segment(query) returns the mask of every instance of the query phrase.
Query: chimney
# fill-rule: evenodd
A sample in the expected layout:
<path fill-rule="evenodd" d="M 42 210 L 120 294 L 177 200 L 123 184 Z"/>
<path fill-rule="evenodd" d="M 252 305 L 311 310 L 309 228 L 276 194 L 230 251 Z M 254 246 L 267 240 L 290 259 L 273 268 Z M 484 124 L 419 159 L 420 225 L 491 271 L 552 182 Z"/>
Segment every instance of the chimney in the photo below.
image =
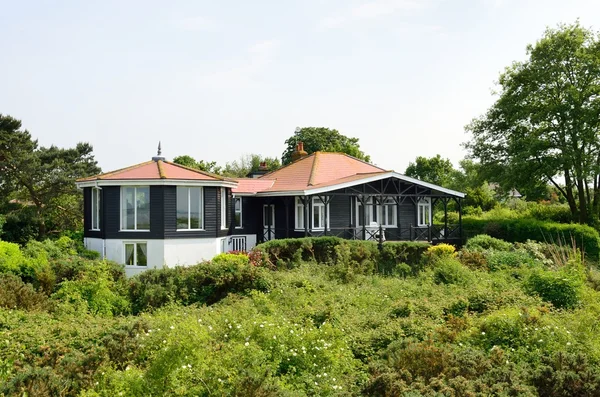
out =
<path fill-rule="evenodd" d="M 308 155 L 308 154 L 305 150 L 304 152 L 304 147 L 303 142 L 298 142 L 297 145 L 296 149 L 297 150 L 292 153 L 291 158 L 292 162 L 294 162 Z"/>
<path fill-rule="evenodd" d="M 256 171 L 252 171 L 246 175 L 249 178 L 258 178 L 263 175 L 267 174 L 269 172 L 268 169 L 266 162 L 260 162 L 259 165 L 258 169 Z"/>
<path fill-rule="evenodd" d="M 261 171 L 268 171 L 268 169 L 266 163 L 267 162 L 261 162 L 260 161 L 258 170 Z"/>

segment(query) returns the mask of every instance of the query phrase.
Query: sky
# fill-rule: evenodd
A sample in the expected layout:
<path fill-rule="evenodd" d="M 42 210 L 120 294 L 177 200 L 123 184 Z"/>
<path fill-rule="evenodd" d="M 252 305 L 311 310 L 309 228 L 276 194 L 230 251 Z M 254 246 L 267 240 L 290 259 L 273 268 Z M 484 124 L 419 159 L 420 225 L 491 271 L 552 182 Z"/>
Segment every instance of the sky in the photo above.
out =
<path fill-rule="evenodd" d="M 495 85 L 500 73 L 513 62 L 526 59 L 526 46 L 540 40 L 546 28 L 579 20 L 583 26 L 600 31 L 600 0 L 418 0 L 154 1 L 148 0 L 54 1 L 0 0 L 0 114 L 15 116 L 42 146 L 72 147 L 78 142 L 92 143 L 96 159 L 105 172 L 146 161 L 156 154 L 157 141 L 162 141 L 163 154 L 168 160 L 183 154 L 222 165 L 251 153 L 280 158 L 285 148 L 284 141 L 294 134 L 296 127 L 328 127 L 359 140 L 361 148 L 377 166 L 401 172 L 418 156 L 443 156 L 456 164 L 467 154 L 461 144 L 470 138 L 463 127 L 493 104 Z"/>

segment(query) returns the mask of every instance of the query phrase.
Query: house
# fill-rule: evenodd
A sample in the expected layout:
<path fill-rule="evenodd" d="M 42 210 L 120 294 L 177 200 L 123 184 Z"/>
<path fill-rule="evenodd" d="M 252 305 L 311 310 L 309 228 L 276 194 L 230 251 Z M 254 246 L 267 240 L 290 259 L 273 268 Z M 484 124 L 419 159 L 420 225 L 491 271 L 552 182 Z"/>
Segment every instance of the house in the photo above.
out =
<path fill-rule="evenodd" d="M 433 224 L 433 212 L 436 207 L 446 211 L 449 201 L 455 201 L 460 212 L 463 193 L 444 188 L 377 167 L 345 154 L 320 152 L 307 155 L 300 142 L 290 164 L 275 171 L 250 178 L 231 179 L 185 167 L 165 160 L 160 154 L 149 161 L 119 170 L 78 180 L 77 185 L 84 193 L 84 239 L 86 248 L 100 252 L 102 257 L 125 264 L 127 274 L 132 275 L 149 268 L 194 264 L 222 252 L 251 249 L 258 243 L 272 239 L 309 236 L 337 236 L 349 239 L 377 240 L 380 244 L 388 240 L 413 240 L 458 242 L 462 240 L 461 217 L 458 224 Z"/>

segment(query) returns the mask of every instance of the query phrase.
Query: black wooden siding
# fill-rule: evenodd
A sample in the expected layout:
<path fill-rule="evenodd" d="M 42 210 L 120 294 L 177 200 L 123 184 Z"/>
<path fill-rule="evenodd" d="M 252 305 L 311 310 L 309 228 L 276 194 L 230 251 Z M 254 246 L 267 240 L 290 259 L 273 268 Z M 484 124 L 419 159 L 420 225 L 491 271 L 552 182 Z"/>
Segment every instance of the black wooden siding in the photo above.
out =
<path fill-rule="evenodd" d="M 91 188 L 83 188 L 84 202 L 84 236 L 94 238 L 119 239 L 154 239 L 215 237 L 227 234 L 227 230 L 221 230 L 220 219 L 220 187 L 203 187 L 204 217 L 204 230 L 196 231 L 178 231 L 176 225 L 176 186 L 150 186 L 150 231 L 121 231 L 121 186 L 106 186 L 101 189 L 101 208 L 100 231 L 91 231 Z M 231 189 L 226 189 L 229 196 Z M 232 204 L 229 199 L 228 207 Z M 232 216 L 227 216 L 229 221 Z"/>

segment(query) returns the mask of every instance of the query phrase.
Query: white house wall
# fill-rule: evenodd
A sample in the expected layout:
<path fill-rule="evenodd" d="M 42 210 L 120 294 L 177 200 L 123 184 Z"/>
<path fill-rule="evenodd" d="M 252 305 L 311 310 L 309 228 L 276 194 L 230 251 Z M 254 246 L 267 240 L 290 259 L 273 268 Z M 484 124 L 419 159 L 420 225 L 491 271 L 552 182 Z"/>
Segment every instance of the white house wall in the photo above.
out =
<path fill-rule="evenodd" d="M 194 265 L 202 261 L 211 259 L 220 252 L 220 243 L 221 238 L 200 238 L 196 239 L 172 239 L 164 240 L 164 258 L 167 266 L 171 267 L 179 265 L 184 266 Z"/>

